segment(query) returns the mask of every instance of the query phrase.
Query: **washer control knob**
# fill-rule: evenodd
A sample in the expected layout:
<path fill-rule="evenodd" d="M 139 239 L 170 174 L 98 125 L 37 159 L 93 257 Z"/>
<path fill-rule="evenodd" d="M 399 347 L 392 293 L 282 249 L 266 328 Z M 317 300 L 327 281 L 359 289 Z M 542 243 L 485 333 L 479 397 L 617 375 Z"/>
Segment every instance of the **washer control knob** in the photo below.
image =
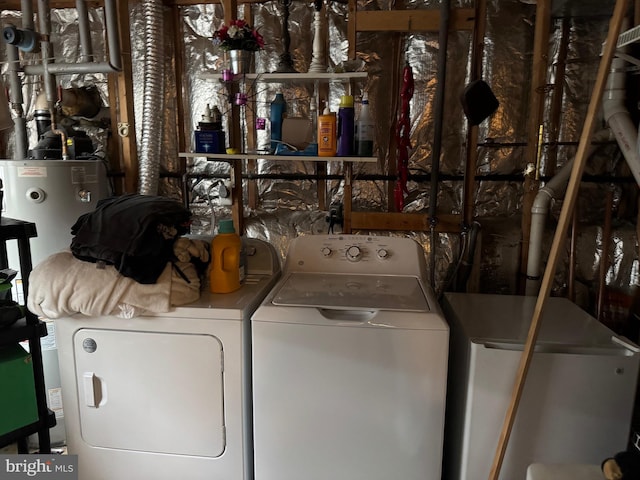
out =
<path fill-rule="evenodd" d="M 332 252 L 331 248 L 327 247 L 323 247 L 321 250 L 322 255 L 325 257 L 329 257 L 332 253 Z"/>
<path fill-rule="evenodd" d="M 346 256 L 348 260 L 353 262 L 358 261 L 361 259 L 362 254 L 361 249 L 357 246 L 352 246 L 348 248 L 346 252 Z"/>
<path fill-rule="evenodd" d="M 377 251 L 377 255 L 379 259 L 385 259 L 389 257 L 389 253 L 387 249 L 382 248 Z"/>

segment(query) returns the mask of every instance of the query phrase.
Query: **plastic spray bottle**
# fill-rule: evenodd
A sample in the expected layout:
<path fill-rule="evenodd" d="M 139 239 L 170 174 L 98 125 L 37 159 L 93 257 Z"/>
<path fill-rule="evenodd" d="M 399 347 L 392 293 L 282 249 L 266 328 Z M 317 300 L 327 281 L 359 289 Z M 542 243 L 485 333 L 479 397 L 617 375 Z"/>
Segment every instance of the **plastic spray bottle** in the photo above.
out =
<path fill-rule="evenodd" d="M 373 154 L 374 132 L 375 129 L 373 121 L 369 108 L 369 102 L 365 93 L 362 100 L 361 107 L 356 125 L 356 155 L 363 157 L 371 157 Z"/>

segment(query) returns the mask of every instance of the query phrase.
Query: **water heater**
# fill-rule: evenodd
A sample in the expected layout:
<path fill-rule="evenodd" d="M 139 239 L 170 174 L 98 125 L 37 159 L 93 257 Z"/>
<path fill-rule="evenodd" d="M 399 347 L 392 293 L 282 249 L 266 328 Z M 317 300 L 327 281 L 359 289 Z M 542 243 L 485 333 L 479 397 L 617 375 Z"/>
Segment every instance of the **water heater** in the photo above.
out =
<path fill-rule="evenodd" d="M 2 215 L 9 217 L 36 223 L 37 237 L 30 240 L 33 266 L 50 255 L 70 247 L 71 239 L 71 227 L 81 215 L 94 210 L 98 201 L 111 195 L 104 164 L 97 160 L 0 160 L 0 174 L 4 187 L 4 202 Z M 10 267 L 15 269 L 17 253 L 8 252 Z"/>
<path fill-rule="evenodd" d="M 107 177 L 106 166 L 99 160 L 0 160 L 0 175 L 4 189 L 4 198 L 2 208 L 2 216 L 33 222 L 36 226 L 37 237 L 30 239 L 33 267 L 52 254 L 69 248 L 72 239 L 71 227 L 81 215 L 94 210 L 98 201 L 111 195 L 111 190 Z M 42 339 L 43 364 L 47 391 L 47 404 L 56 414 L 57 424 L 50 432 L 52 445 L 60 445 L 65 442 L 64 415 L 62 408 L 60 382 L 57 355 L 57 347 L 53 322 L 47 321 L 48 336 Z M 19 270 L 19 257 L 16 242 L 7 242 L 8 266 L 15 270 Z M 22 304 L 26 303 L 19 284 L 14 298 Z M 16 278 L 21 279 L 21 271 Z"/>

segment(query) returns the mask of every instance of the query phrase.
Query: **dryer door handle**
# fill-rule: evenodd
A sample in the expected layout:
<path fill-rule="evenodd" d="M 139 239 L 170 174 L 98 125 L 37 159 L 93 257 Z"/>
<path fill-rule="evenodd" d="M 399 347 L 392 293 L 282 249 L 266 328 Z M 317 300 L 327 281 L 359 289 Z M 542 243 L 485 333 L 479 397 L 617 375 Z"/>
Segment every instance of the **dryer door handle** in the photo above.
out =
<path fill-rule="evenodd" d="M 104 398 L 103 393 L 102 383 L 99 377 L 92 372 L 84 372 L 83 377 L 83 386 L 85 402 L 85 405 L 89 407 L 95 408 L 99 407 Z"/>

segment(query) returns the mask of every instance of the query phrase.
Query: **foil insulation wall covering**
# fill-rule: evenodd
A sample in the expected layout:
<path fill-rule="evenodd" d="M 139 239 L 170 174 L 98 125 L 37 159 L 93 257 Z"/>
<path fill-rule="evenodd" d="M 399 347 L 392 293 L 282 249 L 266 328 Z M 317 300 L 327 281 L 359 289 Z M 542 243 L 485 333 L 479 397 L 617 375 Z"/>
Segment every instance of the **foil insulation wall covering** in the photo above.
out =
<path fill-rule="evenodd" d="M 479 151 L 473 216 L 482 224 L 479 265 L 471 289 L 514 294 L 519 260 L 526 142 L 536 3 L 516 0 L 489 0 L 481 72 L 500 102 L 499 111 L 478 126 Z M 358 101 L 366 89 L 376 121 L 377 164 L 354 164 L 353 205 L 355 210 L 385 210 L 388 202 L 385 176 L 388 172 L 390 133 L 397 113 L 391 85 L 391 77 L 402 67 L 391 62 L 393 42 L 399 42 L 415 75 L 415 91 L 411 106 L 411 132 L 410 173 L 424 178 L 410 182 L 405 211 L 427 213 L 432 193 L 429 186 L 434 129 L 433 101 L 437 78 L 438 32 L 405 34 L 366 32 L 357 34 L 356 61 L 348 67 L 366 70 L 370 77 L 352 92 Z M 543 180 L 574 156 L 599 62 L 599 50 L 607 30 L 611 9 L 601 8 L 596 15 L 582 15 L 551 19 L 548 84 L 553 85 L 564 67 L 562 89 L 546 90 L 545 129 L 541 160 Z M 182 91 L 177 93 L 173 72 L 174 60 L 173 32 L 165 29 L 160 60 L 164 83 L 160 155 L 156 156 L 161 171 L 177 171 L 176 95 L 184 96 L 184 130 L 192 132 L 208 104 L 221 108 L 226 133 L 232 120 L 228 93 L 224 85 L 201 74 L 218 73 L 226 66 L 225 54 L 210 41 L 214 31 L 224 22 L 221 4 L 204 4 L 178 7 L 184 40 Z M 327 231 L 326 212 L 319 211 L 314 181 L 305 177 L 312 175 L 316 166 L 309 162 L 276 162 L 265 160 L 257 164 L 259 204 L 256 210 L 247 211 L 247 235 L 270 240 L 284 257 L 289 240 L 299 234 Z M 471 33 L 452 31 L 449 38 L 445 107 L 440 171 L 443 177 L 437 192 L 439 213 L 462 213 L 467 126 L 458 96 L 469 80 Z M 602 177 L 620 178 L 628 174 L 615 144 L 601 145 L 586 166 L 586 174 L 594 176 L 582 183 L 577 210 L 579 217 L 578 281 L 583 287 L 587 304 L 593 301 L 602 249 L 601 229 L 604 222 L 604 192 L 611 187 Z M 620 192 L 614 219 L 613 243 L 606 280 L 608 286 L 630 293 L 638 286 L 637 243 L 635 225 L 637 187 L 632 183 L 615 183 Z M 266 49 L 255 54 L 256 72 L 273 71 L 281 51 L 281 4 L 272 1 L 251 4 L 252 22 L 266 38 Z M 136 129 L 140 141 L 147 116 L 143 111 L 146 51 L 144 3 L 131 3 L 130 12 Z M 305 72 L 311 58 L 313 5 L 293 1 L 290 16 L 291 52 L 296 68 Z M 407 232 L 423 245 L 426 255 L 436 255 L 436 290 L 444 288 L 459 254 L 459 235 L 441 233 L 435 253 L 430 251 L 428 233 Z M 347 61 L 347 5 L 337 2 L 325 2 L 331 68 Z M 210 231 L 213 220 L 230 215 L 228 207 L 210 207 L 207 192 L 212 180 L 206 178 L 194 184 L 192 211 Z M 308 116 L 311 91 L 307 84 L 282 84 L 293 116 Z M 255 116 L 268 119 L 268 107 L 278 85 L 247 82 L 243 87 L 255 101 Z M 229 163 L 195 160 L 188 165 L 196 173 L 223 177 L 229 173 Z M 342 201 L 344 185 L 340 178 L 328 180 L 328 204 Z M 551 130 L 550 105 L 560 90 L 562 115 L 555 134 Z M 391 0 L 358 0 L 358 9 L 389 10 L 395 7 Z M 74 20 L 55 10 L 54 33 L 65 31 L 65 43 Z M 554 293 L 566 292 L 568 251 L 556 277 Z M 336 111 L 345 86 L 337 83 L 329 85 L 332 111 Z M 439 1 L 405 1 L 407 9 L 439 9 Z M 175 181 L 160 180 L 159 190 L 163 195 L 180 195 Z M 548 238 L 552 235 L 559 208 L 557 201 L 549 217 Z M 328 165 L 328 175 L 343 175 L 343 164 L 334 161 Z M 264 148 L 268 141 L 268 131 L 258 131 L 256 148 Z M 452 8 L 474 8 L 473 1 L 452 2 Z M 74 47 L 55 48 L 59 55 L 75 55 Z M 2 10 L 2 19 L 15 21 L 16 12 Z M 563 60 L 561 43 L 567 41 L 567 55 Z M 36 96 L 27 95 L 27 110 Z M 96 79 L 102 91 L 105 79 Z M 32 81 L 24 89 L 35 88 Z"/>
<path fill-rule="evenodd" d="M 501 102 L 499 111 L 479 126 L 479 157 L 475 217 L 488 220 L 482 236 L 488 247 L 483 251 L 480 276 L 490 281 L 480 283 L 503 293 L 515 293 L 522 214 L 522 175 L 527 167 L 524 161 L 526 142 L 535 12 L 535 5 L 515 0 L 488 2 L 487 33 L 484 43 L 483 76 Z M 353 204 L 355 210 L 385 210 L 388 201 L 385 181 L 358 180 L 366 175 L 384 175 L 388 170 L 389 132 L 397 112 L 393 110 L 393 96 L 389 95 L 391 74 L 400 67 L 390 64 L 392 42 L 401 41 L 416 78 L 416 86 L 411 108 L 411 174 L 430 174 L 434 130 L 433 101 L 436 84 L 437 33 L 410 34 L 399 37 L 395 33 L 358 33 L 356 68 L 365 68 L 369 74 L 367 83 L 354 93 L 357 97 L 367 90 L 377 123 L 376 132 L 379 160 L 377 164 L 354 165 Z M 607 30 L 607 17 L 570 17 L 566 86 L 562 92 L 563 115 L 555 153 L 547 146 L 542 151 L 542 164 L 545 172 L 552 154 L 558 167 L 574 155 L 598 62 L 597 50 Z M 462 177 L 466 155 L 464 148 L 467 128 L 458 98 L 467 81 L 471 38 L 469 32 L 451 32 L 448 51 L 447 82 L 441 172 L 458 179 L 441 181 L 438 191 L 439 212 L 460 214 L 462 207 Z M 225 91 L 218 86 L 193 78 L 197 71 L 219 71 L 224 66 L 224 55 L 208 43 L 206 38 L 221 24 L 222 14 L 219 6 L 184 7 L 188 36 L 186 43 L 192 71 L 191 128 L 195 125 L 206 103 L 226 104 Z M 264 222 L 273 217 L 287 225 L 289 216 L 299 229 L 311 231 L 315 222 L 310 220 L 303 226 L 304 211 L 314 216 L 317 205 L 313 184 L 310 180 L 270 179 L 258 180 L 260 208 L 270 212 Z M 279 54 L 279 7 L 274 1 L 252 6 L 254 21 L 268 41 L 265 50 L 256 54 L 256 71 L 273 70 Z M 293 3 L 290 30 L 296 67 L 304 72 L 309 61 L 312 37 L 305 33 L 304 25 L 310 25 L 312 9 L 308 5 Z M 327 5 L 331 67 L 346 61 L 346 6 L 333 1 Z M 588 170 L 594 174 L 622 174 L 625 168 L 615 158 L 615 145 L 601 149 L 589 163 Z M 444 285 L 457 251 L 456 235 L 441 235 L 444 251 L 436 253 L 438 286 Z M 406 212 L 427 212 L 431 194 L 428 181 L 410 181 Z M 314 166 L 304 162 L 272 162 L 265 160 L 258 164 L 258 174 L 310 174 Z M 306 115 L 309 93 L 303 85 L 284 85 L 286 97 L 296 99 L 291 105 L 295 115 Z M 549 82 L 553 81 L 562 34 L 562 19 L 553 19 L 549 53 L 553 58 Z M 275 92 L 275 87 L 263 83 L 256 90 L 256 115 L 268 119 L 268 104 Z M 602 223 L 602 206 L 580 209 L 581 220 Z M 343 182 L 331 179 L 328 183 L 330 202 L 341 202 Z M 579 204 L 585 205 L 601 187 L 598 183 L 585 183 Z M 358 9 L 391 9 L 390 2 L 360 1 Z M 331 85 L 332 110 L 336 111 L 342 85 Z M 409 2 L 407 8 L 438 8 L 440 2 Z M 635 261 L 635 239 L 624 250 L 630 264 Z M 329 175 L 342 175 L 341 163 L 329 163 Z M 268 142 L 268 131 L 258 131 L 258 148 Z M 251 213 L 247 223 L 263 223 L 258 210 Z M 473 2 L 457 2 L 454 7 L 473 8 Z M 214 167 L 223 175 L 228 167 L 222 164 Z M 420 240 L 429 256 L 428 238 Z M 273 241 L 275 234 L 268 234 L 265 226 L 263 235 Z M 631 278 L 623 278 L 620 283 L 633 285 Z M 593 291 L 594 279 L 584 279 Z M 560 278 L 556 289 L 562 290 L 564 281 Z M 512 218 L 508 221 L 491 221 L 492 218 Z M 289 232 L 279 241 L 286 244 Z M 204 91 L 210 93 L 206 99 L 199 93 Z M 591 259 L 578 259 L 590 263 Z"/>

